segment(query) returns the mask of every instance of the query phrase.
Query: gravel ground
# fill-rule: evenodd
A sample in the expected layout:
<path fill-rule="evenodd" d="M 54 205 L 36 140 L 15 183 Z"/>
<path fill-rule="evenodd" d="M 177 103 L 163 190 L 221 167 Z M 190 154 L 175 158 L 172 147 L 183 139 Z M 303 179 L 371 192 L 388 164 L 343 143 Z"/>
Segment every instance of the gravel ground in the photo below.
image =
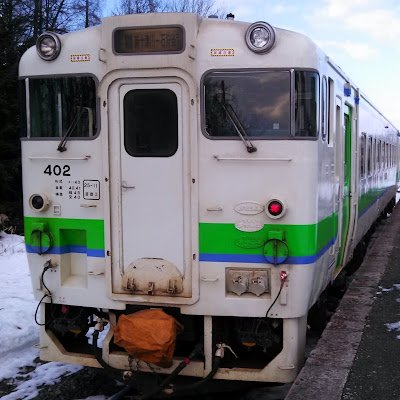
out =
<path fill-rule="evenodd" d="M 107 376 L 102 369 L 85 367 L 78 372 L 67 376 L 63 376 L 58 383 L 41 387 L 39 391 L 39 395 L 33 398 L 35 400 L 74 400 L 92 398 L 92 396 L 105 396 L 99 398 L 104 398 L 108 399 L 123 388 Z M 211 394 L 191 395 L 190 398 L 194 400 L 200 399 L 207 400 L 283 400 L 291 385 L 287 384 L 285 385 L 277 385 L 259 386 L 252 387 L 248 385 L 244 388 L 239 387 L 232 393 L 232 387 L 228 388 L 221 388 L 222 392 Z M 15 381 L 22 378 L 22 377 L 0 381 L 0 398 L 11 393 L 16 386 Z M 25 370 L 21 370 L 21 375 L 30 371 Z M 13 400 L 20 400 L 16 396 Z M 186 395 L 184 400 L 189 400 Z"/>

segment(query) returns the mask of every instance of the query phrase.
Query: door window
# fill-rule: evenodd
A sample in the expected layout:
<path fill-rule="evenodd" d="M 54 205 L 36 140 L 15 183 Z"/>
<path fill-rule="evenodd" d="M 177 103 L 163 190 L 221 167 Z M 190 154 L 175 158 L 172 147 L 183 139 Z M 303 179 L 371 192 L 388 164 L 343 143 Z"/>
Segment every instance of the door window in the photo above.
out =
<path fill-rule="evenodd" d="M 170 157 L 176 153 L 178 146 L 178 121 L 177 98 L 174 92 L 168 89 L 137 89 L 129 92 L 125 95 L 123 104 L 124 114 L 124 143 L 127 153 L 136 157 Z"/>

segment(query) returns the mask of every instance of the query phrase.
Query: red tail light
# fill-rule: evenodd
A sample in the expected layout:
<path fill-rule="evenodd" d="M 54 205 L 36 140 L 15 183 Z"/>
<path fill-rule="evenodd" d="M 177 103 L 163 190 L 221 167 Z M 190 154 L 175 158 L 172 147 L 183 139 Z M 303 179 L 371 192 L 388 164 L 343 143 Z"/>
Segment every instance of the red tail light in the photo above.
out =
<path fill-rule="evenodd" d="M 273 199 L 268 202 L 266 206 L 267 214 L 272 218 L 278 218 L 282 216 L 283 216 L 285 209 L 284 204 L 280 201 L 276 199 Z"/>

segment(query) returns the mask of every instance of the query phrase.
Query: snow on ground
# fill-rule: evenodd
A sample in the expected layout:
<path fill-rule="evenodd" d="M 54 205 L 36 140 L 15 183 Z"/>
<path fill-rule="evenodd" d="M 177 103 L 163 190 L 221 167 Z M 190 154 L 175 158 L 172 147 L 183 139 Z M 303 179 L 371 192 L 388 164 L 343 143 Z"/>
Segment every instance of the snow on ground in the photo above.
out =
<path fill-rule="evenodd" d="M 385 324 L 388 331 L 395 331 L 400 332 L 400 321 L 396 321 L 398 322 L 391 323 L 387 323 Z M 396 290 L 400 290 L 400 284 L 393 284 L 392 288 L 386 289 L 382 289 L 382 291 L 389 291 Z M 400 302 L 400 298 L 398 298 L 397 297 L 396 302 Z M 400 336 L 399 334 L 396 338 L 400 340 Z"/>
<path fill-rule="evenodd" d="M 15 235 L 9 235 L 4 233 L 0 233 L 0 336 L 1 340 L 0 357 L 2 361 L 0 364 L 0 379 L 8 378 L 15 375 L 19 367 L 26 365 L 33 365 L 33 361 L 38 355 L 38 351 L 33 346 L 39 342 L 39 330 L 33 325 L 33 316 L 36 308 L 32 293 L 29 272 L 26 257 L 23 237 Z"/>
<path fill-rule="evenodd" d="M 45 385 L 50 385 L 58 382 L 61 376 L 78 371 L 82 367 L 53 362 L 42 364 L 38 364 L 33 361 L 39 356 L 39 351 L 36 346 L 39 342 L 39 328 L 34 321 L 34 316 L 37 305 L 37 301 L 33 298 L 32 290 L 23 237 L 0 232 L 0 361 L 0 380 L 18 377 L 23 379 L 15 379 L 12 383 L 17 386 L 14 392 L 2 397 L 3 400 L 12 400 L 33 399 L 38 393 L 38 387 Z M 33 372 L 25 372 L 19 369 L 26 366 L 32 366 Z M 90 399 L 105 399 L 101 395 Z"/>

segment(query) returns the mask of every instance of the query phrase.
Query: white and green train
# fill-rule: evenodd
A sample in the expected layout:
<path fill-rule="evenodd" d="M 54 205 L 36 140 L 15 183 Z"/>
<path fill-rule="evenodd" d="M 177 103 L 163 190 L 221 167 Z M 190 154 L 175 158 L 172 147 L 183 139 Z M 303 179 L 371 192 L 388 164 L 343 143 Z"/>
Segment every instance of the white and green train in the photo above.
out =
<path fill-rule="evenodd" d="M 40 312 L 42 359 L 100 366 L 85 335 L 95 315 L 109 322 L 110 329 L 103 343 L 101 361 L 115 369 L 129 370 L 133 357 L 114 341 L 114 331 L 121 317 L 148 309 L 162 309 L 184 328 L 177 336 L 172 365 L 167 368 L 138 361 L 134 368 L 170 374 L 197 345 L 199 349 L 180 375 L 204 378 L 212 372 L 214 379 L 281 382 L 292 382 L 302 366 L 309 310 L 352 257 L 355 248 L 379 216 L 393 208 L 397 185 L 398 131 L 361 92 L 347 76 L 308 37 L 261 22 L 251 23 L 200 17 L 194 14 L 162 14 L 125 15 L 103 19 L 99 26 L 63 35 L 46 33 L 21 57 L 19 77 L 25 83 L 27 135 L 22 141 L 25 235 L 32 283 Z M 215 358 L 221 358 L 218 368 L 214 368 Z M 99 320 L 96 329 L 101 329 L 104 320 Z"/>

